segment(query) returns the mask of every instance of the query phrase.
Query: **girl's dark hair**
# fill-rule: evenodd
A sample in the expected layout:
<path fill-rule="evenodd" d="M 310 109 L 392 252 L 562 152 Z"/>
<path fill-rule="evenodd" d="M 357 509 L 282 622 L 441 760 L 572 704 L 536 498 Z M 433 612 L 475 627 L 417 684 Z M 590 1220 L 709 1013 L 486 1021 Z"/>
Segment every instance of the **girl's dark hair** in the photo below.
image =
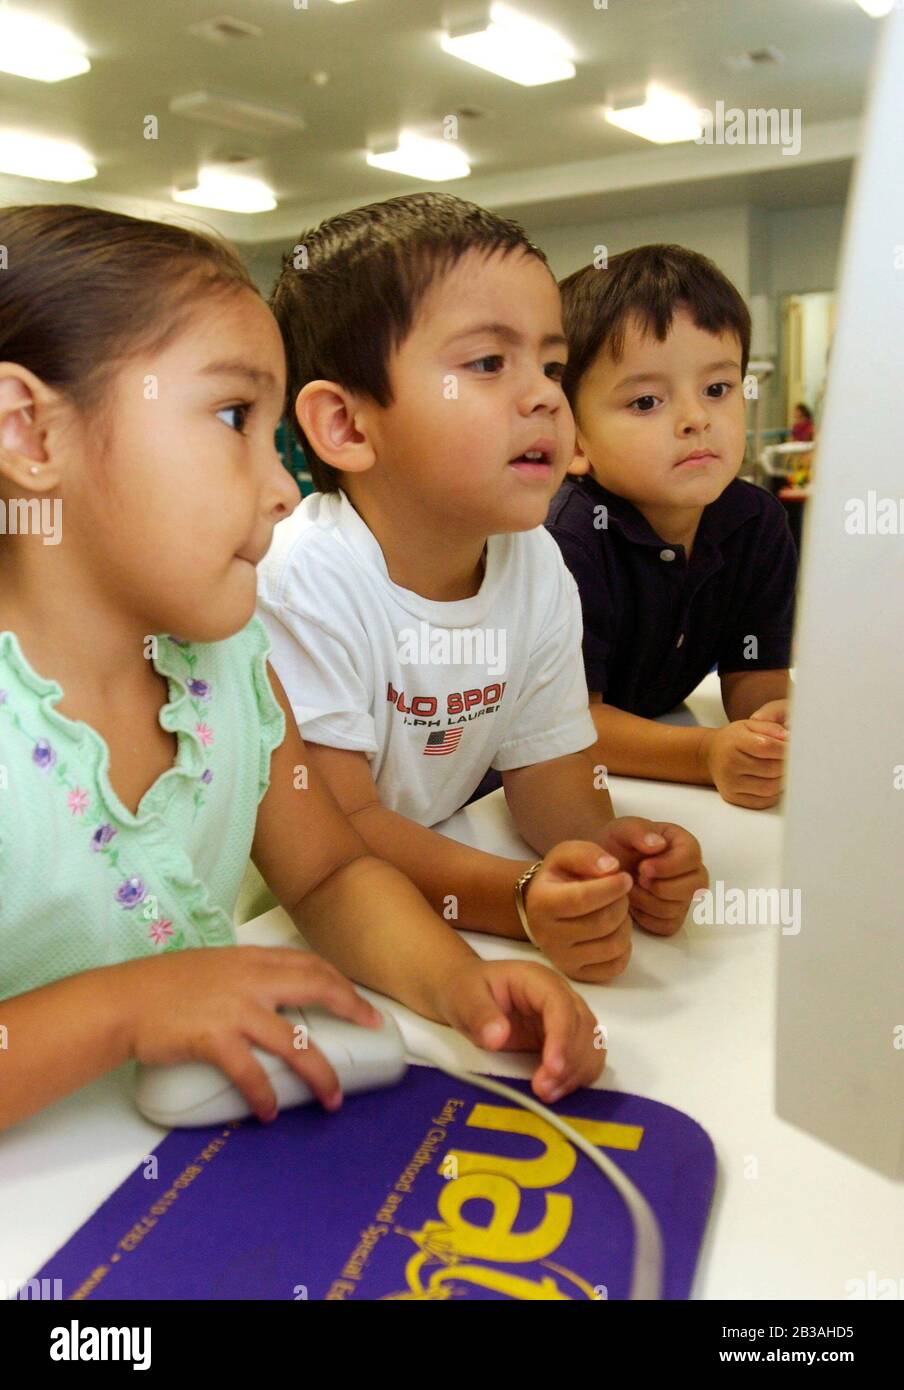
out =
<path fill-rule="evenodd" d="M 612 256 L 603 270 L 590 265 L 561 280 L 564 328 L 570 347 L 562 386 L 573 407 L 581 380 L 600 352 L 606 350 L 617 362 L 622 355 L 626 328 L 634 319 L 660 342 L 666 340 L 677 307 L 687 306 L 698 328 L 716 334 L 728 330 L 736 333 L 741 343 L 742 374 L 746 374 L 750 351 L 751 323 L 749 311 L 739 292 L 714 263 L 703 255 L 675 245 L 651 244 Z"/>
<path fill-rule="evenodd" d="M 523 251 L 547 264 L 545 257 L 519 225 L 452 195 L 423 191 L 367 206 L 333 217 L 300 235 L 294 248 L 287 253 L 270 302 L 284 339 L 287 359 L 287 417 L 305 453 L 315 485 L 321 491 L 338 491 L 341 473 L 319 458 L 296 420 L 296 396 L 306 383 L 320 378 L 333 381 L 386 407 L 392 402 L 388 359 L 411 330 L 419 306 L 431 285 L 473 248 L 485 255 Z"/>
<path fill-rule="evenodd" d="M 813 420 L 813 415 L 809 406 L 802 402 L 797 403 L 796 408 L 803 413 L 807 420 Z"/>
<path fill-rule="evenodd" d="M 87 412 L 99 405 L 109 380 L 119 363 L 143 349 L 157 350 L 177 336 L 198 301 L 214 293 L 256 288 L 235 251 L 226 243 L 196 231 L 79 205 L 31 205 L 0 208 L 0 360 L 18 363 Z"/>

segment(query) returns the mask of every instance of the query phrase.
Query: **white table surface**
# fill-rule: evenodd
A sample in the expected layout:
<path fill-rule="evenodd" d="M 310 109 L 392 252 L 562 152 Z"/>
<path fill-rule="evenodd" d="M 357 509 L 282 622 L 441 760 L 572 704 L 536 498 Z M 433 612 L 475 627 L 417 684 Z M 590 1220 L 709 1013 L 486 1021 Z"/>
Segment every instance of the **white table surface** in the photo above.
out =
<path fill-rule="evenodd" d="M 631 966 L 612 986 L 578 986 L 608 1031 L 609 1061 L 599 1085 L 652 1098 L 682 1109 L 705 1127 L 715 1143 L 718 1165 L 716 1193 L 695 1283 L 695 1296 L 704 1299 L 845 1299 L 851 1279 L 904 1279 L 904 1189 L 776 1118 L 772 1101 L 776 926 L 700 926 L 691 919 L 675 937 L 661 940 L 637 930 Z M 0 1298 L 37 1271 L 160 1141 L 164 1132 L 141 1118 L 131 1100 L 131 1065 L 102 1078 L 0 1136 Z M 780 886 L 780 811 L 755 812 L 729 806 L 711 789 L 612 777 L 610 786 L 617 812 L 680 822 L 700 838 L 711 878 L 739 888 Z M 526 1056 L 484 1053 L 450 1030 L 372 994 L 395 1015 L 412 1052 L 499 1075 L 528 1076 L 533 1068 Z M 443 829 L 455 838 L 491 851 L 522 857 L 531 855 L 515 833 L 500 792 L 459 812 Z M 239 929 L 240 941 L 280 945 L 296 936 L 289 918 L 278 908 Z M 482 956 L 537 958 L 532 946 L 466 932 L 466 937 Z M 715 677 L 708 678 L 688 703 L 702 723 L 724 723 Z M 693 722 L 686 710 L 672 720 Z"/>

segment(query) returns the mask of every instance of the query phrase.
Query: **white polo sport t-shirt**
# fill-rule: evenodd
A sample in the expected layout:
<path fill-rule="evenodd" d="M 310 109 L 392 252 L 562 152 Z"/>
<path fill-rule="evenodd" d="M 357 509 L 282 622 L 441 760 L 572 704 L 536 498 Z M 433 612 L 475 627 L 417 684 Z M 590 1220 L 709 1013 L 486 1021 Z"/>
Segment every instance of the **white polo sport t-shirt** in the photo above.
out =
<path fill-rule="evenodd" d="M 596 741 L 582 662 L 582 616 L 577 588 L 555 541 L 544 528 L 489 537 L 484 577 L 477 595 L 456 602 L 435 602 L 391 582 L 379 543 L 342 491 L 308 495 L 291 516 L 277 525 L 269 553 L 259 568 L 259 611 L 271 640 L 271 662 L 287 692 L 301 735 L 309 742 L 366 753 L 382 805 L 428 827 L 447 818 L 466 802 L 490 767 L 503 771 L 560 757 L 588 747 Z"/>

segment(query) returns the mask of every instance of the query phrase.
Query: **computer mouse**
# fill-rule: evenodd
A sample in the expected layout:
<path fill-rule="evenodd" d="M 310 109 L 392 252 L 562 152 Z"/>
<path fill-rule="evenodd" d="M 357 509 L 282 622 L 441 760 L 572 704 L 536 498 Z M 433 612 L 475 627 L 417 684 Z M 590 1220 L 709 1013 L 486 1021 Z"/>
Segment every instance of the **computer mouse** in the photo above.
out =
<path fill-rule="evenodd" d="M 302 1026 L 308 1031 L 298 1034 L 316 1045 L 334 1068 L 344 1094 L 391 1086 L 400 1081 L 407 1070 L 404 1042 L 393 1017 L 384 1013 L 382 1029 L 374 1030 L 353 1024 L 317 1007 L 296 1008 L 284 1007 L 278 1011 L 294 1026 Z M 169 1127 L 207 1126 L 247 1117 L 251 1112 L 246 1100 L 221 1070 L 213 1064 L 191 1061 L 169 1065 L 139 1065 L 136 1074 L 135 1100 L 141 1113 L 152 1122 Z M 280 1110 L 313 1101 L 314 1093 L 280 1057 L 254 1046 L 251 1050 L 271 1079 Z"/>

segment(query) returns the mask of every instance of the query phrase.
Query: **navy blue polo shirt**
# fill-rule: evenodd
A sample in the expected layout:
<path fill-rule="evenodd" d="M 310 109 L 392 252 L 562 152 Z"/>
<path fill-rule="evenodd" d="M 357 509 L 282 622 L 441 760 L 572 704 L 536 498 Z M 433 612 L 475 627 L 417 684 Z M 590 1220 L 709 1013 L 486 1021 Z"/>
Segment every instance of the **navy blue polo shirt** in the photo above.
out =
<path fill-rule="evenodd" d="M 636 507 L 587 476 L 567 479 L 553 498 L 546 523 L 576 581 L 582 601 L 584 625 L 583 655 L 589 691 L 600 693 L 606 703 L 646 718 L 654 718 L 680 705 L 716 663 L 720 673 L 788 668 L 790 661 L 797 554 L 782 505 L 765 490 L 736 478 L 703 512 L 689 562 L 683 545 L 671 545 L 658 536 Z"/>

